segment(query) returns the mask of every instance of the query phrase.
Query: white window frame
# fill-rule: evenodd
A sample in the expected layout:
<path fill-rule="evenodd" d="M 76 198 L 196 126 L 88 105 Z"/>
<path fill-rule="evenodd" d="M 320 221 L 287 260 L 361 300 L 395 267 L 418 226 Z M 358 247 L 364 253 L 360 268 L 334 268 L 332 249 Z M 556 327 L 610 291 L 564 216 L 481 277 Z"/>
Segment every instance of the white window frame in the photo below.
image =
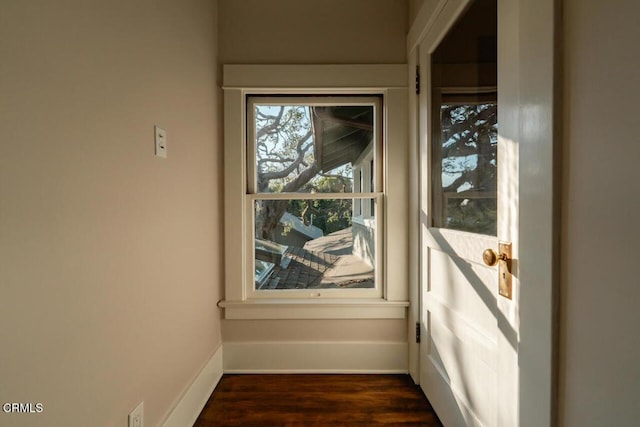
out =
<path fill-rule="evenodd" d="M 325 319 L 348 318 L 405 318 L 408 304 L 408 185 L 407 88 L 408 74 L 406 65 L 223 65 L 224 110 L 225 224 L 225 299 L 219 303 L 228 319 Z M 378 240 L 381 280 L 382 285 L 378 294 L 361 296 L 320 291 L 310 294 L 305 298 L 258 297 L 247 290 L 253 289 L 253 274 L 248 274 L 249 263 L 247 254 L 253 247 L 246 225 L 252 216 L 253 203 L 247 192 L 247 98 L 252 95 L 260 96 L 277 95 L 378 95 L 382 97 L 383 145 L 380 164 L 385 165 L 382 181 L 383 192 L 378 197 L 384 198 L 383 209 L 379 216 L 382 238 Z"/>
<path fill-rule="evenodd" d="M 354 188 L 356 192 L 370 193 L 378 192 L 373 181 L 375 179 L 378 186 L 380 181 L 371 174 L 380 174 L 380 165 L 374 161 L 374 165 L 375 171 L 372 172 L 371 161 L 374 160 L 374 151 L 368 147 L 360 156 L 356 161 L 355 164 L 360 164 L 363 166 L 354 166 Z M 375 217 L 372 212 L 370 204 L 366 203 L 358 203 L 354 209 L 354 218 L 362 223 L 366 219 L 370 219 Z"/>

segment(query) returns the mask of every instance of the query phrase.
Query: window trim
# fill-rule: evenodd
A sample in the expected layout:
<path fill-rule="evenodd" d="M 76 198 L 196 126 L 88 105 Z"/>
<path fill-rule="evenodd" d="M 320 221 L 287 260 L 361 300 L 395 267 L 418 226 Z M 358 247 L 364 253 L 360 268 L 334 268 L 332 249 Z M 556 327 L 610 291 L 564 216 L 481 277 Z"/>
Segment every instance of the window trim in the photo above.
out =
<path fill-rule="evenodd" d="M 405 65 L 223 65 L 224 108 L 225 220 L 225 300 L 218 304 L 225 309 L 225 317 L 252 319 L 406 318 L 406 308 L 408 304 L 408 188 L 407 89 L 408 73 Z M 247 175 L 246 104 L 248 95 L 282 95 L 381 95 L 383 99 L 383 141 L 383 162 L 388 168 L 383 176 L 384 202 L 381 244 L 385 247 L 381 256 L 384 289 L 381 296 L 370 298 L 310 298 L 286 300 L 272 298 L 264 299 L 250 298 L 247 292 L 247 232 L 245 227 L 252 205 L 247 202 Z M 394 150 L 388 151 L 389 142 L 394 144 Z M 391 232 L 395 239 L 386 239 Z"/>

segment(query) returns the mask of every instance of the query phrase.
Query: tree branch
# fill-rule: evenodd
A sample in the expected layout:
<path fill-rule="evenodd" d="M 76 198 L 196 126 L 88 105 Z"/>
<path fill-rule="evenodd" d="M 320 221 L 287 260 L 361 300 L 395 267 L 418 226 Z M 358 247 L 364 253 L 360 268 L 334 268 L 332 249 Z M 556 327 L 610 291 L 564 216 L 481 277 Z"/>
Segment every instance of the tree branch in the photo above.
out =
<path fill-rule="evenodd" d="M 313 144 L 309 144 L 305 147 L 301 147 L 304 142 L 309 139 L 313 135 L 311 130 L 298 141 L 296 150 L 298 154 L 297 158 L 287 167 L 281 171 L 265 172 L 259 174 L 259 180 L 264 181 L 268 181 L 268 180 L 285 178 L 298 168 L 302 164 L 306 164 L 305 159 L 306 153 Z M 312 165 L 316 164 L 315 160 Z M 315 174 L 314 172 L 309 179 Z"/>
<path fill-rule="evenodd" d="M 271 163 L 285 163 L 292 162 L 296 159 L 288 158 L 265 158 L 258 160 L 258 164 L 263 164 L 268 162 Z"/>
<path fill-rule="evenodd" d="M 284 113 L 284 106 L 281 106 L 278 114 L 272 123 L 264 126 L 259 129 L 256 135 L 256 141 L 269 133 L 272 133 L 278 129 L 280 125 L 280 122 Z"/>

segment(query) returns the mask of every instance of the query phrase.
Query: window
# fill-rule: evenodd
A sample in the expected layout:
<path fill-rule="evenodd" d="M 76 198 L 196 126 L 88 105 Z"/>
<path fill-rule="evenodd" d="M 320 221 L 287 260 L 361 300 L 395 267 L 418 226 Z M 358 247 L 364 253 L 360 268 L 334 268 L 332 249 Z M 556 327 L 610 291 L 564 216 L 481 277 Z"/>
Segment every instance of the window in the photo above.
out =
<path fill-rule="evenodd" d="M 376 221 L 383 211 L 383 192 L 374 192 L 374 188 L 382 188 L 382 172 L 374 169 L 374 158 L 381 158 L 381 96 L 261 96 L 247 97 L 247 194 L 245 203 L 253 206 L 252 213 L 246 220 L 246 233 L 253 236 L 254 251 L 247 251 L 247 263 L 255 265 L 253 279 L 247 278 L 247 292 L 250 297 L 303 297 L 328 295 L 351 296 L 380 296 L 382 287 L 377 247 L 382 241 Z M 354 175 L 355 170 L 367 177 L 363 185 L 355 186 Z M 278 248 L 277 255 L 264 250 Z M 270 269 L 262 268 L 265 262 L 270 262 Z M 356 208 L 356 201 L 366 209 Z"/>
<path fill-rule="evenodd" d="M 438 88 L 433 90 L 433 147 L 432 180 L 434 185 L 433 198 L 433 214 L 434 226 L 495 236 L 497 228 L 497 95 L 495 87 L 475 88 Z"/>
<path fill-rule="evenodd" d="M 405 318 L 408 296 L 408 166 L 408 146 L 406 121 L 407 97 L 407 68 L 403 65 L 224 65 L 223 70 L 224 105 L 225 225 L 225 300 L 218 304 L 225 309 L 225 318 L 242 319 Z"/>

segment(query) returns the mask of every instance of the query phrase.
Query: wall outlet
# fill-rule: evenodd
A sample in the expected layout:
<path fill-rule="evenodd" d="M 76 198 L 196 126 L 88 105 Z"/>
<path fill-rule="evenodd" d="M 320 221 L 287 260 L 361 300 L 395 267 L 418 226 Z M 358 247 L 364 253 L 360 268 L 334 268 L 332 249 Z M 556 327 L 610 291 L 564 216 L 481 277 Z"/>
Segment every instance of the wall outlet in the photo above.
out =
<path fill-rule="evenodd" d="M 163 129 L 156 125 L 154 128 L 155 130 L 155 155 L 159 157 L 166 158 L 167 156 L 167 132 Z"/>
<path fill-rule="evenodd" d="M 144 412 L 144 405 L 143 407 L 144 402 L 141 402 L 128 416 L 128 427 L 144 427 L 143 422 L 144 416 L 143 418 Z"/>

